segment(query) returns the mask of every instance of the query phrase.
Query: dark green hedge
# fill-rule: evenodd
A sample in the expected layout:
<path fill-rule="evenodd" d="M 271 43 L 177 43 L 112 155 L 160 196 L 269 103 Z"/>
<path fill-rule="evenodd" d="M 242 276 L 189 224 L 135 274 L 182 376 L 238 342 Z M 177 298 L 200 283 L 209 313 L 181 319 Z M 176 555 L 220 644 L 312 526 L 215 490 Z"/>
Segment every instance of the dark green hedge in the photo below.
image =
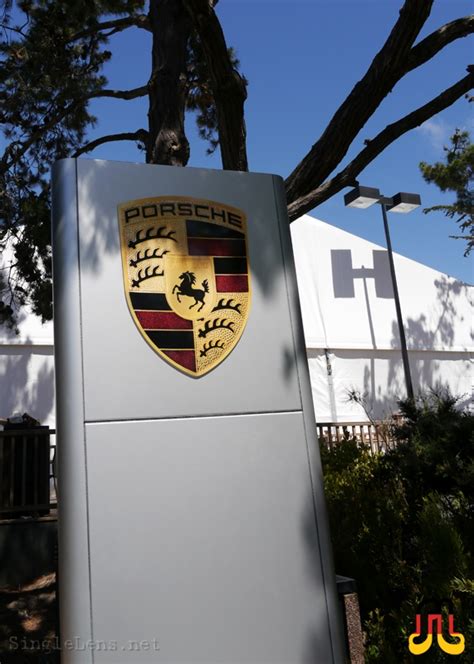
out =
<path fill-rule="evenodd" d="M 337 573 L 354 577 L 357 581 L 366 641 L 366 661 L 387 664 L 409 662 L 450 662 L 454 656 L 442 653 L 436 642 L 425 655 L 413 656 L 408 652 L 408 635 L 413 632 L 416 613 L 444 613 L 445 637 L 447 637 L 447 613 L 453 613 L 455 628 L 465 635 L 466 651 L 455 658 L 456 662 L 473 664 L 474 655 L 474 419 L 472 415 L 457 408 L 457 399 L 447 395 L 430 394 L 411 402 L 399 402 L 405 421 L 394 432 L 400 441 L 396 449 L 384 455 L 373 455 L 354 441 L 347 441 L 329 450 L 323 446 L 321 450 L 336 567 Z"/>

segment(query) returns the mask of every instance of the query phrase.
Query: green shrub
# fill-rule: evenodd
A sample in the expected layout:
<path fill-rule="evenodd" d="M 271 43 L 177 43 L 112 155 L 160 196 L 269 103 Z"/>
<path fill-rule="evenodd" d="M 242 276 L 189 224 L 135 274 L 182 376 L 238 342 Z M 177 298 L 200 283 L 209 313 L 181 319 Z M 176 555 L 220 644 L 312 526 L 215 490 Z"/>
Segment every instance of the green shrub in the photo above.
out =
<path fill-rule="evenodd" d="M 431 394 L 410 402 L 399 403 L 406 420 L 395 432 L 400 441 L 396 449 L 386 454 L 372 455 L 366 447 L 347 441 L 329 450 L 322 446 L 325 489 L 328 506 L 336 568 L 338 573 L 353 577 L 357 580 L 361 612 L 366 634 L 366 661 L 386 664 L 417 661 L 436 662 L 450 661 L 449 656 L 441 652 L 435 643 L 427 654 L 415 658 L 408 652 L 407 639 L 413 630 L 416 613 L 454 613 L 456 626 L 466 637 L 466 651 L 456 661 L 473 663 L 472 649 L 474 642 L 474 431 L 472 415 L 456 409 L 456 399 L 448 395 Z"/>

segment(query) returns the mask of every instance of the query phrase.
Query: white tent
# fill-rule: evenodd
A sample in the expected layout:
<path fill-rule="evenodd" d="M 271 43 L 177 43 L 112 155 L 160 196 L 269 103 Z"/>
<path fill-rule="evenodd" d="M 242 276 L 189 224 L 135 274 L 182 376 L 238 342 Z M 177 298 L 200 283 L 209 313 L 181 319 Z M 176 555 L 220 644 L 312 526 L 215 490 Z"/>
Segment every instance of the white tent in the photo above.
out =
<path fill-rule="evenodd" d="M 316 417 L 319 422 L 363 421 L 367 418 L 361 407 L 347 401 L 347 392 L 353 389 L 365 395 L 373 415 L 378 418 L 396 409 L 396 399 L 405 395 L 404 378 L 394 304 L 386 252 L 383 248 L 314 218 L 305 216 L 291 225 Z M 415 391 L 419 389 L 449 387 L 453 394 L 463 395 L 465 406 L 471 398 L 473 349 L 470 325 L 474 289 L 446 275 L 399 255 L 394 255 Z M 32 314 L 22 314 L 18 336 L 0 325 L 0 418 L 25 411 L 43 423 L 55 427 L 54 394 L 53 330 L 51 323 L 44 325 Z"/>
<path fill-rule="evenodd" d="M 28 413 L 42 423 L 55 428 L 54 390 L 54 351 L 53 326 L 51 322 L 43 324 L 38 317 L 27 311 L 23 311 L 20 315 L 17 333 L 4 325 L 0 325 L 0 418 L 8 417 L 15 413 Z"/>
<path fill-rule="evenodd" d="M 348 393 L 354 390 L 365 397 L 368 408 L 375 418 L 381 418 L 397 410 L 397 399 L 406 396 L 400 341 L 387 254 L 384 248 L 307 215 L 292 224 L 292 235 L 316 417 L 319 422 L 363 421 L 367 419 L 362 407 L 348 401 Z M 446 275 L 395 253 L 394 259 L 414 390 L 449 388 L 452 394 L 462 396 L 462 406 L 472 404 L 473 370 L 472 319 L 474 288 Z"/>

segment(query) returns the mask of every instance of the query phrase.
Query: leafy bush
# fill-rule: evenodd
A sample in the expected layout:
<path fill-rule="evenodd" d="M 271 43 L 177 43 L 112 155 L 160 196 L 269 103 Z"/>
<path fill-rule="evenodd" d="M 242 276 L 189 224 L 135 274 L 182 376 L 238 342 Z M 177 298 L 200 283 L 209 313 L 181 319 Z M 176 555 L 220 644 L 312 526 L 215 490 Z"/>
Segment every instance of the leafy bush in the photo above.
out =
<path fill-rule="evenodd" d="M 473 416 L 456 409 L 457 400 L 449 395 L 430 394 L 416 400 L 399 402 L 405 420 L 394 432 L 400 441 L 396 449 L 384 454 L 375 455 L 355 441 L 347 441 L 329 451 L 325 446 L 321 449 L 336 568 L 338 573 L 353 577 L 357 580 L 362 617 L 366 634 L 366 661 L 388 664 L 415 661 L 407 646 L 408 635 L 414 631 L 415 614 L 454 613 L 455 627 L 466 636 L 466 650 L 456 661 L 473 662 L 472 647 L 474 640 L 474 435 Z M 435 663 L 450 661 L 435 643 L 426 655 L 416 656 L 416 661 Z"/>

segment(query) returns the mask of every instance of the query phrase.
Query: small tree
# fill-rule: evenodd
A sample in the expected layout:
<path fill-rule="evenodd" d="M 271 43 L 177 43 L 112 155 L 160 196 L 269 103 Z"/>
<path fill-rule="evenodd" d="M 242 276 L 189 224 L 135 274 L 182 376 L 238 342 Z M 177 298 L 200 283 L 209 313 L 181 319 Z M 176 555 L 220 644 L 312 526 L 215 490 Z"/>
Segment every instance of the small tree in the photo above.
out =
<path fill-rule="evenodd" d="M 442 211 L 448 217 L 454 219 L 464 234 L 450 237 L 466 240 L 467 244 L 464 256 L 468 255 L 474 247 L 474 148 L 468 132 L 457 129 L 450 139 L 451 145 L 445 148 L 445 162 L 437 162 L 431 165 L 424 162 L 419 163 L 420 169 L 426 182 L 436 184 L 442 192 L 454 192 L 456 196 L 455 203 L 448 205 L 437 205 L 423 209 L 424 213 L 435 211 Z"/>

